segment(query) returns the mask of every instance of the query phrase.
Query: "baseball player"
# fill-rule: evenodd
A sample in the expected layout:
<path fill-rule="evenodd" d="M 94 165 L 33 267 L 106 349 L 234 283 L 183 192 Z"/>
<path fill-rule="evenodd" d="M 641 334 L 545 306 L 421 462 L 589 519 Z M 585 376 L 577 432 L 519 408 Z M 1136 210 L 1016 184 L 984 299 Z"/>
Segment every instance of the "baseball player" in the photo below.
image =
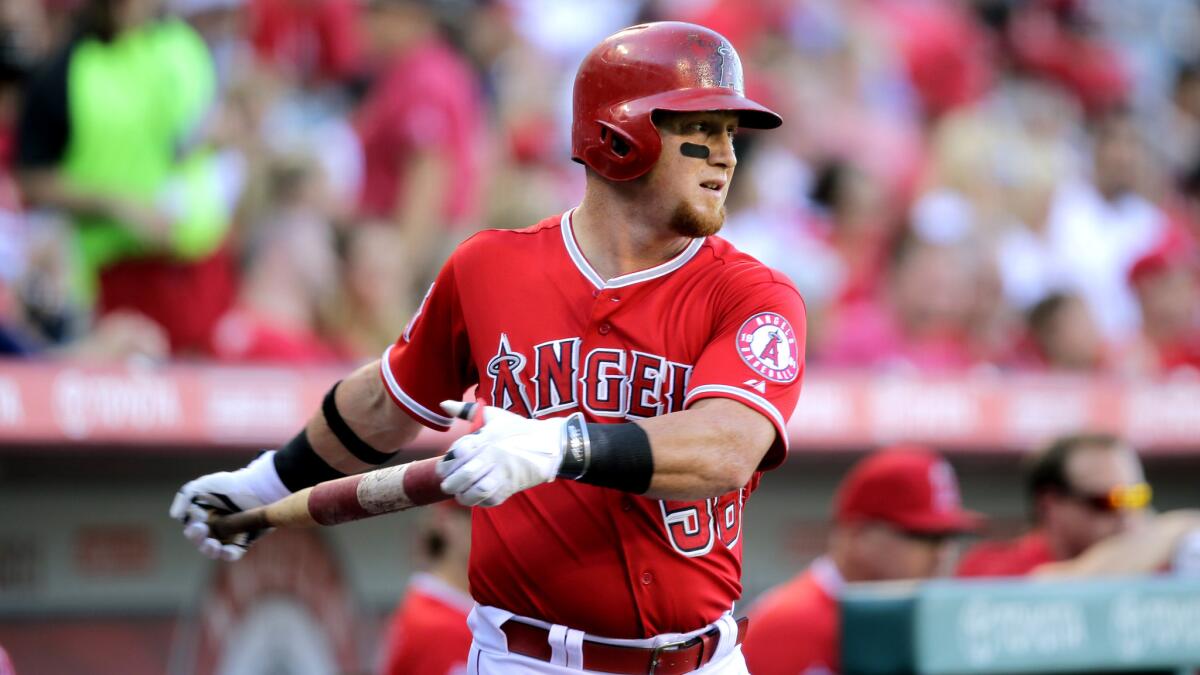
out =
<path fill-rule="evenodd" d="M 962 509 L 957 479 L 951 466 L 931 449 L 915 446 L 895 446 L 876 453 L 857 463 L 838 487 L 828 552 L 795 578 L 768 593 L 749 614 L 755 629 L 745 644 L 746 659 L 755 675 L 830 675 L 840 670 L 839 594 L 847 582 L 906 580 L 934 577 L 946 565 L 954 536 L 974 530 L 982 520 L 979 514 Z"/>
<path fill-rule="evenodd" d="M 444 431 L 464 408 L 457 399 L 474 384 L 483 428 L 456 441 L 438 469 L 442 490 L 474 508 L 469 582 L 476 605 L 468 619 L 474 637 L 467 669 L 472 673 L 746 673 L 740 646 L 746 627 L 730 611 L 741 593 L 742 508 L 764 471 L 779 465 L 787 450 L 786 422 L 797 402 L 804 365 L 805 309 L 793 284 L 716 236 L 724 218 L 724 204 L 736 164 L 732 138 L 740 127 L 775 128 L 780 116 L 744 96 L 740 59 L 726 38 L 699 25 L 664 21 L 627 28 L 605 39 L 583 60 L 574 83 L 572 156 L 587 169 L 585 197 L 577 207 L 519 231 L 483 231 L 456 248 L 401 336 L 378 360 L 338 383 L 298 437 L 236 472 L 207 475 L 182 487 L 171 510 L 206 555 L 235 559 L 250 541 L 221 542 L 208 536 L 207 510 L 235 510 L 269 502 L 318 481 L 374 468 L 415 437 L 421 425 Z"/>
<path fill-rule="evenodd" d="M 474 603 L 468 593 L 467 569 L 470 539 L 470 510 L 452 501 L 445 501 L 428 510 L 422 541 L 423 552 L 428 564 L 427 570 L 413 574 L 404 597 L 391 617 L 385 642 L 383 672 L 387 675 L 459 675 L 465 672 L 471 637 L 465 620 Z"/>

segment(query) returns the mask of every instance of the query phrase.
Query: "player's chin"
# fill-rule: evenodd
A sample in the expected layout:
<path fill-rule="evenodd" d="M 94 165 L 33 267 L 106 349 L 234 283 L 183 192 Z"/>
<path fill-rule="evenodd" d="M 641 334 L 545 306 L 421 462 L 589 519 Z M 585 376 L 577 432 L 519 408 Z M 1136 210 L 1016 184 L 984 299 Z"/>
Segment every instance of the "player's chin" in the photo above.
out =
<path fill-rule="evenodd" d="M 697 204 L 681 202 L 672 215 L 670 224 L 672 231 L 679 235 L 694 238 L 699 238 L 713 235 L 720 231 L 724 223 L 726 213 L 723 198 L 713 202 L 704 200 Z"/>

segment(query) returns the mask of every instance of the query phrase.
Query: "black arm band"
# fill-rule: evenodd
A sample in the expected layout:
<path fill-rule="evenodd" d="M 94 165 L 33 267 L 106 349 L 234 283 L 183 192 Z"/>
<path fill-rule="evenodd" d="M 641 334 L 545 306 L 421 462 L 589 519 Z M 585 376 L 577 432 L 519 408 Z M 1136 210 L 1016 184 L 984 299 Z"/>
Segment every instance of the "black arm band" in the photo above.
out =
<path fill-rule="evenodd" d="M 654 470 L 652 452 L 648 436 L 637 423 L 607 424 L 589 424 L 584 422 L 581 414 L 575 414 L 570 417 L 564 427 L 564 457 L 559 472 L 559 476 L 598 486 L 611 488 L 636 494 L 643 494 L 649 489 Z"/>
<path fill-rule="evenodd" d="M 315 453 L 307 437 L 307 431 L 302 431 L 276 452 L 274 458 L 274 464 L 281 481 L 292 493 L 323 481 L 339 478 L 345 475 L 333 468 Z"/>
<path fill-rule="evenodd" d="M 368 444 L 354 432 L 342 417 L 337 407 L 335 395 L 337 389 L 341 382 L 339 380 L 325 395 L 322 405 L 322 412 L 328 426 L 334 435 L 351 454 L 362 462 L 373 465 L 381 465 L 393 458 L 392 454 L 380 452 Z"/>

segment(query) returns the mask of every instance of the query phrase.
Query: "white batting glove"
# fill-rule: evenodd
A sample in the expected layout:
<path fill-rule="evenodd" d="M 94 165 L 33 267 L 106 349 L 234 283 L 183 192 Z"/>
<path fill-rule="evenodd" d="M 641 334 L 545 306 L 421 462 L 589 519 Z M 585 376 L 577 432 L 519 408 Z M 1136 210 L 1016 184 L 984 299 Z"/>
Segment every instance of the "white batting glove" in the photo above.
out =
<path fill-rule="evenodd" d="M 454 495 L 457 501 L 466 506 L 497 506 L 516 493 L 555 480 L 562 461 L 562 430 L 567 418 L 528 419 L 496 407 L 487 406 L 474 414 L 483 414 L 483 425 L 477 432 L 460 438 L 452 445 L 445 459 L 436 466 L 443 492 Z M 464 404 L 457 401 L 445 401 L 440 405 L 451 415 L 460 417 Z"/>
<path fill-rule="evenodd" d="M 219 472 L 206 475 L 186 483 L 176 494 L 169 511 L 170 516 L 184 524 L 183 534 L 207 558 L 235 561 L 241 558 L 251 544 L 268 530 L 236 535 L 232 541 L 224 542 L 210 536 L 207 520 L 210 515 L 222 516 L 271 503 L 291 494 L 279 478 L 273 462 L 275 451 L 269 451 L 261 454 L 247 466 L 232 472 Z"/>

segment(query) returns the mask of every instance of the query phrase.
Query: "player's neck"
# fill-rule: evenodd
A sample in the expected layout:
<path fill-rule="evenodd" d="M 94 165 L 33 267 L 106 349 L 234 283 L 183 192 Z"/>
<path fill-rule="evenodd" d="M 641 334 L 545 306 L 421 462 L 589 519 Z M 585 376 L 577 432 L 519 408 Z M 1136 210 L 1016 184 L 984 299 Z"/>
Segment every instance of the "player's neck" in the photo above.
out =
<path fill-rule="evenodd" d="M 846 551 L 835 548 L 827 552 L 827 556 L 836 568 L 844 581 L 848 583 L 874 580 L 854 563 L 853 557 L 849 555 Z"/>
<path fill-rule="evenodd" d="M 654 267 L 675 257 L 687 247 L 691 240 L 670 231 L 665 224 L 652 222 L 646 215 L 646 209 L 633 202 L 612 198 L 608 195 L 599 195 L 590 188 L 582 203 L 572 216 L 572 228 L 578 246 L 590 264 L 605 280 Z"/>
<path fill-rule="evenodd" d="M 434 564 L 429 572 L 450 586 L 465 593 L 469 593 L 469 586 L 466 562 L 448 558 Z"/>

